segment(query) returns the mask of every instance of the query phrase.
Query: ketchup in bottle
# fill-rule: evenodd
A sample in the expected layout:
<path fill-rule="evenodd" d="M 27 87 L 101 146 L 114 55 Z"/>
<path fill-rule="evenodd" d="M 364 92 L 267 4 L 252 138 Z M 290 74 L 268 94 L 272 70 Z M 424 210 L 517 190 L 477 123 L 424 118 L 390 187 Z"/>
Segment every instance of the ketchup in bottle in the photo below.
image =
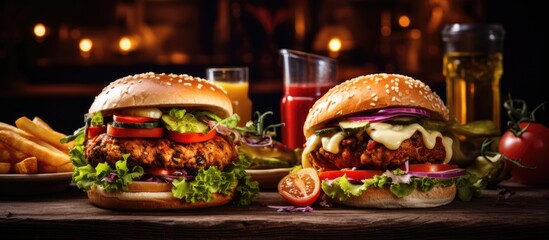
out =
<path fill-rule="evenodd" d="M 283 58 L 284 94 L 281 103 L 281 120 L 285 124 L 282 130 L 282 142 L 290 148 L 303 148 L 306 140 L 303 131 L 303 126 L 309 111 L 313 104 L 331 88 L 337 84 L 336 75 L 336 61 L 330 58 L 313 54 L 293 50 L 283 49 L 280 52 Z"/>

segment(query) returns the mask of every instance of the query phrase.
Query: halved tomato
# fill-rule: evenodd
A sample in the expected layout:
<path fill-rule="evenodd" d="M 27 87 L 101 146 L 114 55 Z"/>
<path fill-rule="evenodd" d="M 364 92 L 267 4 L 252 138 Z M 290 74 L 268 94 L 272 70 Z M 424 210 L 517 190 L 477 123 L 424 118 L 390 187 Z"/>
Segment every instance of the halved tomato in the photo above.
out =
<path fill-rule="evenodd" d="M 126 123 L 135 123 L 152 122 L 160 120 L 158 119 L 146 117 L 132 116 L 127 116 L 113 115 L 113 120 L 117 122 Z"/>
<path fill-rule="evenodd" d="M 206 134 L 200 133 L 182 133 L 174 131 L 168 131 L 168 137 L 172 140 L 176 142 L 185 143 L 190 143 L 201 142 L 206 141 L 212 139 L 216 134 L 216 130 L 212 130 Z"/>
<path fill-rule="evenodd" d="M 92 126 L 88 127 L 87 137 L 90 138 L 92 138 L 101 134 L 105 133 L 107 131 L 107 127 L 105 126 Z"/>
<path fill-rule="evenodd" d="M 278 184 L 278 192 L 286 201 L 295 206 L 309 206 L 315 203 L 320 195 L 320 180 L 316 171 L 312 168 L 303 168 L 287 175 L 280 180 Z"/>
<path fill-rule="evenodd" d="M 452 164 L 438 164 L 428 163 L 425 163 L 421 164 L 409 164 L 409 171 L 416 172 L 434 172 L 445 171 L 454 169 L 458 168 L 458 165 Z M 405 170 L 406 170 L 406 166 L 401 166 L 400 169 Z"/>
<path fill-rule="evenodd" d="M 359 170 L 343 169 L 341 170 L 336 170 L 324 171 L 319 173 L 319 178 L 322 180 L 332 180 L 342 176 L 345 175 L 349 178 L 355 179 L 358 180 L 368 179 L 373 177 L 376 175 L 380 175 L 384 172 L 380 170 Z"/>
<path fill-rule="evenodd" d="M 164 133 L 164 128 L 125 128 L 115 127 L 109 124 L 107 127 L 107 133 L 109 136 L 123 138 L 159 138 L 163 137 Z"/>

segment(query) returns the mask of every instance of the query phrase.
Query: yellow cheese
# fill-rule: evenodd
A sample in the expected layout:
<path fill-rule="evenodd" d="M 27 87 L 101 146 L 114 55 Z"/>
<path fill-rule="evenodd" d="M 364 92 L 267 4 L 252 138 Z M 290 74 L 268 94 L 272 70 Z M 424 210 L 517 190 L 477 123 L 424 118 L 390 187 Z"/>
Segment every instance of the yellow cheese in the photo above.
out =
<path fill-rule="evenodd" d="M 339 132 L 329 137 L 322 137 L 322 140 L 321 140 L 323 148 L 327 151 L 332 153 L 337 154 L 339 151 L 339 147 L 340 143 L 346 136 L 343 132 Z"/>
<path fill-rule="evenodd" d="M 302 166 L 305 168 L 312 167 L 312 165 L 307 157 L 312 150 L 316 149 L 321 139 L 320 137 L 314 134 L 308 138 L 306 142 L 306 145 L 302 153 Z"/>
<path fill-rule="evenodd" d="M 431 149 L 435 146 L 437 137 L 441 137 L 444 148 L 445 146 L 446 155 L 443 163 L 447 163 L 450 161 L 452 154 L 452 139 L 444 136 L 438 131 L 428 131 L 420 125 L 416 123 L 408 125 L 392 125 L 387 123 L 380 122 L 371 124 L 366 130 L 369 136 L 375 141 L 382 144 L 390 150 L 395 150 L 399 148 L 403 141 L 410 138 L 416 131 L 420 132 L 425 146 L 429 149 Z M 320 137 L 315 135 L 311 136 L 307 141 L 306 146 L 303 152 L 303 167 L 312 167 L 306 156 L 320 144 L 324 150 L 336 154 L 339 152 L 339 146 L 341 141 L 345 138 L 345 134 L 342 131 L 334 134 Z"/>

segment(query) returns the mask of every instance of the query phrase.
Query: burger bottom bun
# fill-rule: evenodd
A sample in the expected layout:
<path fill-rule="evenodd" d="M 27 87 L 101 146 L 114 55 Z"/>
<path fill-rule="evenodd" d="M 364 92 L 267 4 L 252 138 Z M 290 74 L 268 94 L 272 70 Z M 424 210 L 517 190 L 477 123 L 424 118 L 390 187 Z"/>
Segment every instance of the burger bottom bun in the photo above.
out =
<path fill-rule="evenodd" d="M 336 199 L 329 199 L 330 202 L 346 206 L 361 208 L 428 208 L 440 206 L 448 204 L 454 200 L 457 190 L 455 184 L 449 187 L 436 187 L 427 192 L 423 192 L 416 189 L 408 196 L 400 198 L 396 196 L 387 188 L 369 188 L 359 196 L 352 196 L 344 201 L 340 201 Z"/>
<path fill-rule="evenodd" d="M 233 198 L 234 194 L 226 195 L 215 193 L 212 201 L 206 202 L 187 203 L 180 199 L 173 197 L 170 185 L 165 183 L 133 182 L 128 187 L 129 191 L 114 193 L 104 191 L 102 187 L 95 187 L 87 192 L 88 198 L 91 203 L 96 206 L 102 208 L 114 210 L 139 211 L 166 210 L 177 210 L 203 208 L 219 206 L 229 203 Z"/>

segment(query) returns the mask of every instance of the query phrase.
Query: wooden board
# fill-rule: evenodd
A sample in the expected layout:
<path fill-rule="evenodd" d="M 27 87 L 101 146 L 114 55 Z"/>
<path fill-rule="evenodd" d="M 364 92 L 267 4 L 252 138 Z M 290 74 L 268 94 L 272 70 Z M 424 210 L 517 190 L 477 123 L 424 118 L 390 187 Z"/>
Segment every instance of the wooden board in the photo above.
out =
<path fill-rule="evenodd" d="M 84 193 L 72 186 L 65 191 L 56 194 L 32 196 L 0 196 L 0 239 L 45 238 L 97 239 L 102 238 L 161 239 L 184 238 L 196 239 L 213 238 L 329 238 L 333 239 L 347 236 L 369 238 L 465 239 L 478 238 L 516 239 L 531 236 L 546 236 L 549 231 L 549 188 L 528 187 L 515 184 L 506 184 L 506 188 L 516 193 L 511 198 L 497 203 L 498 189 L 484 191 L 482 197 L 469 202 L 457 200 L 446 206 L 426 209 L 358 209 L 334 206 L 329 208 L 315 206 L 313 212 L 280 212 L 266 206 L 271 205 L 288 205 L 276 192 L 262 192 L 251 206 L 243 207 L 228 205 L 215 208 L 180 211 L 152 212 L 124 212 L 107 210 L 95 207 L 89 203 Z"/>

